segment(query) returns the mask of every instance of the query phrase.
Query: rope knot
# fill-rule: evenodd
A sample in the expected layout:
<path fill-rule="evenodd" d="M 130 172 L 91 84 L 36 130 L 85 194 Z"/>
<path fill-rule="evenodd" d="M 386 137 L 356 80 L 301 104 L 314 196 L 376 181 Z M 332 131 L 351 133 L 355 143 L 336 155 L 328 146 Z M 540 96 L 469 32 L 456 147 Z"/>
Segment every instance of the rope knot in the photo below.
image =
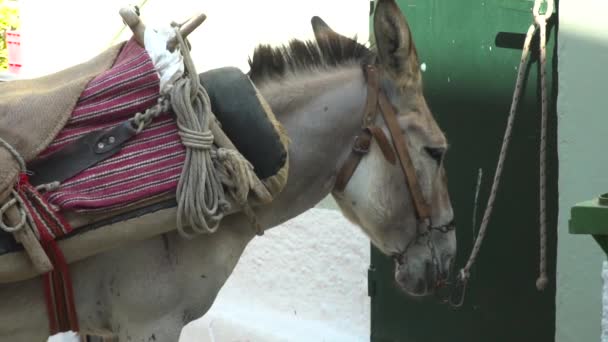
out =
<path fill-rule="evenodd" d="M 238 151 L 226 148 L 218 148 L 217 151 L 217 157 L 218 161 L 223 162 L 233 161 L 237 161 L 238 159 L 242 159 L 240 154 Z"/>
<path fill-rule="evenodd" d="M 547 287 L 549 280 L 547 276 L 548 275 L 543 274 L 537 279 L 536 283 L 536 287 L 538 291 L 542 291 L 543 290 Z"/>
<path fill-rule="evenodd" d="M 49 183 L 45 184 L 42 184 L 36 187 L 36 190 L 40 191 L 41 193 L 44 192 L 52 192 L 60 188 L 61 183 L 57 181 Z"/>
<path fill-rule="evenodd" d="M 210 130 L 202 131 L 203 132 L 193 130 L 185 127 L 178 123 L 179 132 L 178 133 L 184 146 L 197 150 L 208 151 L 212 148 L 214 140 L 214 136 Z"/>
<path fill-rule="evenodd" d="M 225 183 L 233 183 L 231 184 L 227 184 L 233 197 L 241 206 L 247 203 L 247 199 L 252 181 L 253 171 L 253 166 L 236 150 L 224 148 L 219 148 L 217 151 L 217 159 L 223 167 L 226 178 L 231 181 Z"/>

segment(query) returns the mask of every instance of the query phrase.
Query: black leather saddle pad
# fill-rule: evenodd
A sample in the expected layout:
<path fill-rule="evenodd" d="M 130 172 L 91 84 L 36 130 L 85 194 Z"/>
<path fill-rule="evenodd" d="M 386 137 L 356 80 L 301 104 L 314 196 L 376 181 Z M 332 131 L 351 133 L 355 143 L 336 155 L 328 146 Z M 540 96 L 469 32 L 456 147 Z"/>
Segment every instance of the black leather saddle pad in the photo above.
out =
<path fill-rule="evenodd" d="M 213 112 L 221 123 L 223 130 L 243 156 L 254 166 L 255 173 L 261 180 L 273 176 L 285 165 L 287 153 L 286 148 L 281 142 L 278 130 L 270 119 L 258 97 L 258 91 L 247 75 L 237 68 L 233 67 L 225 67 L 200 74 L 200 82 L 206 89 L 210 98 Z"/>

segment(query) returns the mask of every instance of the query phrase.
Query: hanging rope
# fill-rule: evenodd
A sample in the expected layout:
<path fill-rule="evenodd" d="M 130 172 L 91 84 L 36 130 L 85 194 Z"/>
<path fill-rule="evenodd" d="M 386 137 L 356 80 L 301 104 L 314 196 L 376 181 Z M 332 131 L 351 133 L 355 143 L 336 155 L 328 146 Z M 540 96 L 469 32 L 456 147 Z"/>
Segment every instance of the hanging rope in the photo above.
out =
<path fill-rule="evenodd" d="M 547 241 L 546 218 L 546 151 L 548 107 L 546 72 L 546 29 L 547 23 L 553 12 L 554 4 L 553 0 L 547 0 L 547 8 L 544 14 L 540 14 L 540 9 L 541 1 L 536 0 L 535 5 L 533 10 L 536 24 L 539 28 L 540 34 L 540 59 L 541 103 L 541 122 L 540 155 L 540 211 L 539 215 L 540 229 L 540 239 L 539 276 L 536 283 L 537 290 L 544 290 L 548 283 L 548 279 L 546 267 L 546 245 Z"/>
<path fill-rule="evenodd" d="M 520 99 L 530 51 L 530 45 L 538 25 L 540 29 L 541 75 L 542 107 L 540 154 L 540 269 L 540 275 L 535 286 L 540 290 L 544 289 L 549 281 L 546 272 L 546 214 L 545 210 L 546 174 L 546 133 L 547 113 L 546 74 L 545 69 L 546 65 L 546 23 L 552 14 L 554 6 L 552 0 L 547 0 L 547 9 L 544 15 L 539 14 L 543 0 L 535 0 L 533 11 L 534 17 L 534 23 L 528 28 L 523 48 L 514 92 L 497 166 L 487 204 L 478 234 L 469 258 L 464 267 L 460 271 L 458 276 L 463 288 L 463 294 L 459 302 L 455 306 L 462 305 L 467 284 L 470 277 L 470 271 L 474 264 L 486 234 L 501 178 L 508 149 L 510 143 L 515 116 Z"/>

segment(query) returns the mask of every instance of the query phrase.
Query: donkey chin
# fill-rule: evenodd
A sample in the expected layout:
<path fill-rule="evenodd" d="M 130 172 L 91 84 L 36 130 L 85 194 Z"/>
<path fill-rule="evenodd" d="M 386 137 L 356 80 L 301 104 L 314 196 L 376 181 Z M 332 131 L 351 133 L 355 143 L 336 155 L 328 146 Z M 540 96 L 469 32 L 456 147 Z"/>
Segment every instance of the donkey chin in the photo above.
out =
<path fill-rule="evenodd" d="M 435 294 L 436 290 L 444 287 L 447 283 L 450 271 L 453 256 L 447 256 L 443 258 L 433 256 L 433 251 L 429 248 L 427 244 L 415 244 L 408 249 L 405 253 L 394 257 L 395 261 L 395 280 L 400 289 L 404 291 L 408 296 L 418 298 Z"/>

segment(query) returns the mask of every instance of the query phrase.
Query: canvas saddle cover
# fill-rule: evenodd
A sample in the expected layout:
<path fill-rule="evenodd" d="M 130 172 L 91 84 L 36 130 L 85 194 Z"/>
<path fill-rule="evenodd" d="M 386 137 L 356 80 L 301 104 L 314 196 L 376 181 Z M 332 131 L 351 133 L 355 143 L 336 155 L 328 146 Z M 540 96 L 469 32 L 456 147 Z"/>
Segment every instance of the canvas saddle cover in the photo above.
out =
<path fill-rule="evenodd" d="M 173 113 L 163 113 L 152 121 L 148 127 L 127 141 L 117 153 L 62 181 L 56 189 L 43 193 L 46 201 L 62 215 L 99 215 L 121 221 L 121 215 L 147 207 L 154 208 L 159 201 L 165 202 L 175 194 L 186 156 Z M 42 161 L 88 134 L 109 129 L 129 120 L 136 112 L 142 112 L 156 104 L 159 96 L 159 78 L 154 65 L 146 51 L 132 39 L 120 48 L 98 57 L 104 63 L 89 62 L 79 66 L 85 71 L 72 73 L 80 76 L 78 86 L 70 84 L 69 103 L 42 119 L 51 137 L 38 145 L 35 153 L 25 156 L 31 180 L 37 171 L 32 164 Z M 272 111 L 249 77 L 237 68 L 228 67 L 200 73 L 200 81 L 209 94 L 212 110 L 220 123 L 221 129 L 240 153 L 252 164 L 254 172 L 271 199 L 282 190 L 288 178 L 288 137 Z M 54 239 L 65 238 L 86 230 L 86 226 L 68 219 L 74 231 L 49 232 Z M 0 232 L 0 255 L 15 250 L 16 246 L 8 234 Z M 19 108 L 21 116 L 31 127 L 35 127 L 38 106 L 27 110 Z M 54 160 L 48 165 L 57 170 L 83 156 L 68 155 L 65 159 Z M 254 190 L 250 199 L 251 205 L 266 203 Z M 12 169 L 11 178 L 15 179 L 18 172 L 17 163 L 7 153 Z M 20 138 L 33 145 L 30 138 L 14 134 L 13 142 Z M 45 84 L 60 83 L 61 76 L 51 80 L 45 80 Z M 53 120 L 61 122 L 57 127 L 47 128 Z M 86 68 L 86 64 L 103 65 L 103 67 Z M 61 93 L 51 95 L 66 98 L 61 87 Z M 2 124 L 7 133 L 12 134 L 13 130 Z M 39 140 L 48 137 L 37 133 Z M 8 184 L 12 187 L 12 179 Z"/>
<path fill-rule="evenodd" d="M 99 55 L 86 62 L 40 78 L 13 81 L 0 83 L 0 137 L 17 150 L 26 162 L 33 159 L 51 143 L 67 122 L 82 92 L 90 81 L 99 74 L 111 67 L 116 57 L 125 43 L 120 43 L 108 49 Z M 0 147 L 0 203 L 4 202 L 17 179 L 19 168 L 17 161 L 7 149 Z"/>
<path fill-rule="evenodd" d="M 45 192 L 43 196 L 53 210 L 61 214 L 71 226 L 69 231 L 54 232 L 52 237 L 65 247 L 64 252 L 70 263 L 107 251 L 121 244 L 148 238 L 171 231 L 174 227 L 175 190 L 184 164 L 185 154 L 172 113 L 162 113 L 143 131 L 126 142 L 118 153 L 61 182 L 58 188 Z M 88 62 L 40 79 L 0 85 L 0 136 L 14 146 L 24 158 L 32 175 L 32 164 L 47 157 L 84 134 L 113 126 L 152 106 L 158 100 L 159 80 L 154 66 L 144 49 L 131 41 L 114 47 Z M 220 123 L 221 129 L 238 151 L 253 165 L 255 175 L 272 200 L 287 184 L 289 164 L 288 151 L 289 138 L 267 103 L 248 76 L 235 68 L 222 68 L 200 74 L 200 81 L 209 94 L 212 110 Z M 0 230 L 0 284 L 30 278 L 41 272 L 33 267 L 21 244 L 10 234 Z M 16 181 L 19 170 L 17 163 L 8 152 L 0 148 L 0 195 L 6 196 Z M 254 207 L 269 202 L 252 188 L 248 202 Z M 160 220 L 168 224 L 153 225 Z M 228 215 L 239 211 L 236 207 Z"/>
<path fill-rule="evenodd" d="M 64 211 L 100 211 L 107 212 L 153 198 L 175 193 L 186 157 L 186 150 L 181 142 L 174 114 L 169 112 L 158 116 L 140 133 L 129 139 L 116 154 L 91 166 L 70 178 L 63 180 L 58 188 L 45 194 L 45 198 L 51 205 Z M 287 178 L 287 137 L 274 115 L 247 75 L 237 68 L 228 67 L 200 73 L 200 81 L 209 94 L 212 111 L 220 123 L 221 129 L 240 153 L 252 164 L 254 172 L 272 197 L 282 190 Z M 129 41 L 122 50 L 112 68 L 95 77 L 84 90 L 66 124 L 49 145 L 34 161 L 39 162 L 89 133 L 111 129 L 132 118 L 135 113 L 142 112 L 156 104 L 159 97 L 159 78 L 153 63 L 146 51 L 134 41 Z M 72 163 L 73 158 L 86 159 L 87 156 L 71 156 L 66 159 L 51 163 L 52 169 L 61 170 L 63 165 Z"/>

